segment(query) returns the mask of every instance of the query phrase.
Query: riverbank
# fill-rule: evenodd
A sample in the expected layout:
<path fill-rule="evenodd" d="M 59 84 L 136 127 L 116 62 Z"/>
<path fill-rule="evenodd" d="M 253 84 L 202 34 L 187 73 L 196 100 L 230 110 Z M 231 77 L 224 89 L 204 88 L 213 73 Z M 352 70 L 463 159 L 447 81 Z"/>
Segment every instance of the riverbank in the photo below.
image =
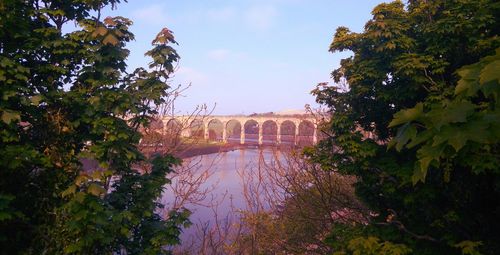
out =
<path fill-rule="evenodd" d="M 190 148 L 184 150 L 178 153 L 173 154 L 180 158 L 186 158 L 203 155 L 225 152 L 233 151 L 235 150 L 249 148 L 253 149 L 262 148 L 279 148 L 280 150 L 297 148 L 296 146 L 284 145 L 277 146 L 275 145 L 267 145 L 245 144 L 244 145 L 238 144 L 204 144 L 200 145 L 196 145 Z"/>
<path fill-rule="evenodd" d="M 180 158 L 187 158 L 196 156 L 216 153 L 232 151 L 241 148 L 241 145 L 235 144 L 204 144 L 200 146 L 194 146 L 190 148 L 188 148 L 178 153 L 175 153 L 175 157 L 176 156 Z"/>
<path fill-rule="evenodd" d="M 268 143 L 261 145 L 254 143 L 247 144 L 229 143 L 205 142 L 194 143 L 188 141 L 178 146 L 172 154 L 177 157 L 182 159 L 192 157 L 203 155 L 219 153 L 232 151 L 240 149 L 258 149 L 269 148 L 281 150 L 286 150 L 303 148 L 303 146 L 299 146 L 288 144 L 283 144 L 279 145 Z M 145 155 L 150 156 L 154 154 L 160 153 L 161 149 L 157 147 L 142 147 L 141 150 Z"/>

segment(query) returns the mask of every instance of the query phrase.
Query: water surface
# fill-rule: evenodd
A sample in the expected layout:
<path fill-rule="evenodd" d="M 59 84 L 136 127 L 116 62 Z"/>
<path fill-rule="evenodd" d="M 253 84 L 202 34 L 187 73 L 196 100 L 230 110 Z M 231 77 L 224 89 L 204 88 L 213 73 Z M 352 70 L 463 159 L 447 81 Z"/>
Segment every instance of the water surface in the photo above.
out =
<path fill-rule="evenodd" d="M 191 167 L 193 171 L 199 173 L 209 169 L 211 175 L 199 188 L 200 190 L 209 189 L 210 191 L 206 196 L 204 200 L 196 203 L 187 203 L 183 206 L 193 212 L 189 220 L 195 224 L 208 223 L 213 224 L 215 209 L 219 218 L 231 216 L 235 209 L 246 209 L 246 204 L 243 195 L 243 185 L 241 175 L 241 171 L 255 171 L 258 167 L 260 159 L 269 162 L 274 159 L 274 153 L 272 149 L 257 149 L 241 148 L 233 151 L 197 156 L 185 160 L 183 167 Z M 163 199 L 164 203 L 167 207 L 171 207 L 174 200 L 174 196 L 168 188 Z M 192 235 L 196 231 L 196 227 L 192 227 L 185 230 L 182 239 L 185 239 L 188 235 Z M 173 178 L 173 186 L 180 180 Z"/>

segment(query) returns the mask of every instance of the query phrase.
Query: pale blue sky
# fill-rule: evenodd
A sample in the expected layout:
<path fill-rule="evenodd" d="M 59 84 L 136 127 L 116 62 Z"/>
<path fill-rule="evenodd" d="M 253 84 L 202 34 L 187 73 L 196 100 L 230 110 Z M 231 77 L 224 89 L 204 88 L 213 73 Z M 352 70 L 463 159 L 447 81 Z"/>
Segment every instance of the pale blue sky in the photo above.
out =
<path fill-rule="evenodd" d="M 128 44 L 131 52 L 128 62 L 130 68 L 147 65 L 148 61 L 143 55 L 150 47 L 150 42 L 162 28 L 166 27 L 173 31 L 179 46 L 175 47 L 181 56 L 178 70 L 172 80 L 172 85 L 192 83 L 192 87 L 176 103 L 176 109 L 182 113 L 187 113 L 203 102 L 209 105 L 217 104 L 214 114 L 249 114 L 255 112 L 275 112 L 290 109 L 303 109 L 305 104 L 315 105 L 314 98 L 310 93 L 318 82 L 330 81 L 330 73 L 348 53 L 329 54 L 328 47 L 337 26 L 347 26 L 353 31 L 361 31 L 366 21 L 371 17 L 370 12 L 382 0 L 240 0 L 236 1 L 212 0 L 199 1 L 191 0 L 130 0 L 129 2 L 118 5 L 116 10 L 105 13 L 114 17 L 119 15 L 132 19 L 135 24 L 130 28 L 136 37 L 135 42 Z"/>

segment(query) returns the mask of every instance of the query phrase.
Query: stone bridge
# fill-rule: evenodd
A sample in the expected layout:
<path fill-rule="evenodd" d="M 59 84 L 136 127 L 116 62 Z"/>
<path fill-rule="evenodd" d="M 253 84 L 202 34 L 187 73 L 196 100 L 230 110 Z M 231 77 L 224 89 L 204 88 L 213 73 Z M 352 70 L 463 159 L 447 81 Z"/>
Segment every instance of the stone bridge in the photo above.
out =
<path fill-rule="evenodd" d="M 166 116 L 162 118 L 162 123 L 165 130 L 175 130 L 184 127 L 180 132 L 183 137 L 190 137 L 208 140 L 214 140 L 226 143 L 253 144 L 264 145 L 262 144 L 278 145 L 282 144 L 295 145 L 307 145 L 316 144 L 318 140 L 317 129 L 318 122 L 310 115 L 258 115 L 254 116 L 228 115 L 226 116 L 209 116 L 201 118 L 196 118 L 192 116 L 180 116 L 170 117 Z"/>

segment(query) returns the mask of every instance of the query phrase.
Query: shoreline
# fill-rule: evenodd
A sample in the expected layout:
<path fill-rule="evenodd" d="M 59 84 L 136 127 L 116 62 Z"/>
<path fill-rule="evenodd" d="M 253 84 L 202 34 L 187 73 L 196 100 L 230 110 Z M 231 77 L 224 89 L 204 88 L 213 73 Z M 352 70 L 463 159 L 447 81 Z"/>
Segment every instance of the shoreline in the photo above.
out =
<path fill-rule="evenodd" d="M 216 153 L 232 151 L 241 148 L 241 146 L 236 144 L 232 145 L 233 144 L 223 144 L 225 145 L 213 144 L 215 145 L 194 146 L 179 153 L 175 153 L 174 155 L 182 159 L 203 155 L 211 154 Z"/>
<path fill-rule="evenodd" d="M 216 153 L 227 152 L 236 150 L 241 149 L 249 149 L 272 148 L 292 148 L 296 146 L 280 145 L 282 146 L 270 145 L 244 144 L 245 145 L 238 144 L 212 144 L 214 145 L 195 146 L 179 153 L 176 153 L 175 156 L 183 159 L 198 156 L 211 154 Z"/>

